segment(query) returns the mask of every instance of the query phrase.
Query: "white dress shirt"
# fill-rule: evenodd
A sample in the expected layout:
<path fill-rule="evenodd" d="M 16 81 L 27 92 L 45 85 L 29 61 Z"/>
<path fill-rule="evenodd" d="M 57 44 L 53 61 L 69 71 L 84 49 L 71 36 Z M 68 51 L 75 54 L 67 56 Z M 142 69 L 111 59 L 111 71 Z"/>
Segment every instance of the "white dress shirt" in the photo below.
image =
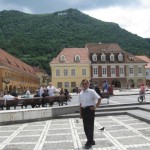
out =
<path fill-rule="evenodd" d="M 44 94 L 44 89 L 45 88 L 41 87 L 39 93 L 40 97 L 42 97 L 43 92 Z"/>
<path fill-rule="evenodd" d="M 47 88 L 49 96 L 54 96 L 55 94 L 56 91 L 57 93 L 57 89 L 53 86 L 48 86 Z"/>
<path fill-rule="evenodd" d="M 95 101 L 99 99 L 100 97 L 95 91 L 95 90 L 87 88 L 84 92 L 83 89 L 79 94 L 79 102 L 81 105 L 81 107 L 91 106 L 95 106 Z"/>
<path fill-rule="evenodd" d="M 10 95 L 6 95 L 2 98 L 5 100 L 4 104 L 6 105 L 6 101 L 8 100 L 14 100 L 14 96 L 13 96 L 9 94 Z"/>
<path fill-rule="evenodd" d="M 2 98 L 4 98 L 4 100 L 14 100 L 14 96 L 10 95 L 6 95 Z"/>

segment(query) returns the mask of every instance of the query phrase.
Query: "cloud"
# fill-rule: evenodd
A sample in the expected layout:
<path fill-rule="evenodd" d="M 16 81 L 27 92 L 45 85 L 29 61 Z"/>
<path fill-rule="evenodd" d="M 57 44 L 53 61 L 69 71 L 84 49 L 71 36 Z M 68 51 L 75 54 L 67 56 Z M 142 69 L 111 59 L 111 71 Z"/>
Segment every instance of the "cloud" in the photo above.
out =
<path fill-rule="evenodd" d="M 13 9 L 17 8 L 18 10 L 22 10 L 22 8 L 26 8 L 32 12 L 33 13 L 48 13 L 62 10 L 70 8 L 74 8 L 78 9 L 82 11 L 83 10 L 91 10 L 101 8 L 106 8 L 112 6 L 118 6 L 133 5 L 137 5 L 139 2 L 139 0 L 133 0 L 135 1 L 129 0 L 92 0 L 1 0 L 0 3 L 0 5 L 4 6 L 2 7 L 0 7 L 2 11 L 2 8 L 5 9 Z"/>
<path fill-rule="evenodd" d="M 84 11 L 84 13 L 88 14 L 93 17 L 99 19 L 103 21 L 112 22 L 118 23 L 121 27 L 133 33 L 145 38 L 150 37 L 150 28 L 149 23 L 150 25 L 150 18 L 148 17 L 144 17 L 147 16 L 149 13 L 150 15 L 150 1 L 148 4 L 146 0 L 145 0 L 141 2 L 146 2 L 139 5 L 138 5 L 135 7 L 127 7 L 119 6 L 104 8 L 88 11 Z"/>

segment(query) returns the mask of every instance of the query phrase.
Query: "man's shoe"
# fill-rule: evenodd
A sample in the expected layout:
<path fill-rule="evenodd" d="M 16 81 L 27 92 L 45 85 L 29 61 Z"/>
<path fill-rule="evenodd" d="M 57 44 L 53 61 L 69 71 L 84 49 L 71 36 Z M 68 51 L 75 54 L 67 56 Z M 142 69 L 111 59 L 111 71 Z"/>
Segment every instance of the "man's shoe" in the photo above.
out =
<path fill-rule="evenodd" d="M 85 144 L 85 145 L 89 145 L 89 144 L 88 140 Z"/>
<path fill-rule="evenodd" d="M 94 140 L 89 144 L 94 145 L 95 145 L 95 141 Z"/>
<path fill-rule="evenodd" d="M 85 149 L 89 149 L 93 146 L 91 145 L 89 145 L 87 143 L 84 147 Z"/>

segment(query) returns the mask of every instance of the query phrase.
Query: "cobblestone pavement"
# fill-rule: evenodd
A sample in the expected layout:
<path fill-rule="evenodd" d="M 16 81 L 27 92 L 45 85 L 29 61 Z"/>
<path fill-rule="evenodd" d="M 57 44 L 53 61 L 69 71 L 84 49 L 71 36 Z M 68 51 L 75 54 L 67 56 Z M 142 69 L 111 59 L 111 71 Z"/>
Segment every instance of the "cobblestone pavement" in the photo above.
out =
<path fill-rule="evenodd" d="M 44 121 L 10 125 L 0 126 L 0 150 L 82 150 L 86 140 L 85 133 L 84 135 L 82 120 L 77 118 L 66 118 L 62 119 L 55 119 Z M 96 145 L 91 148 L 94 150 L 150 150 L 150 124 L 146 123 L 127 115 L 119 115 L 115 116 L 95 117 L 95 128 L 94 132 Z M 101 132 L 99 129 L 105 125 L 105 131 Z"/>

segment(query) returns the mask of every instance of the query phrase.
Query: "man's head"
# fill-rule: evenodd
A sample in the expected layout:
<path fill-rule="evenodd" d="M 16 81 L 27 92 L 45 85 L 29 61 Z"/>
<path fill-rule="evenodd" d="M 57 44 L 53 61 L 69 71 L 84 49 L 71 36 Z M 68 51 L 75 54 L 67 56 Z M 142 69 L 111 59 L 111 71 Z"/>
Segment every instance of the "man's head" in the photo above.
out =
<path fill-rule="evenodd" d="M 10 93 L 10 91 L 7 91 L 7 95 L 11 94 Z"/>
<path fill-rule="evenodd" d="M 81 83 L 83 90 L 86 90 L 89 86 L 89 81 L 87 79 L 83 79 L 81 82 Z"/>
<path fill-rule="evenodd" d="M 52 86 L 53 85 L 52 82 L 49 82 L 49 86 Z"/>

